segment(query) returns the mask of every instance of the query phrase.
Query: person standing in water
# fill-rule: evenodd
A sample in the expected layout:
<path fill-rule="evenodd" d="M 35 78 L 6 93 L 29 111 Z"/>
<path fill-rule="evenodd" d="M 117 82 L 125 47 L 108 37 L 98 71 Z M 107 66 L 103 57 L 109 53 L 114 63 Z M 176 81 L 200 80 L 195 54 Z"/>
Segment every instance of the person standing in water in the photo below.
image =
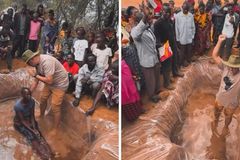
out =
<path fill-rule="evenodd" d="M 41 158 L 42 159 L 48 159 L 52 157 L 53 155 L 51 149 L 42 135 L 39 129 L 37 121 L 35 119 L 35 113 L 34 115 L 35 107 L 35 102 L 31 95 L 31 92 L 29 88 L 22 88 L 21 93 L 21 99 L 17 100 L 17 101 L 14 107 L 15 114 L 14 121 L 14 128 L 19 132 L 26 137 L 28 141 L 31 145 L 33 149 Z"/>
<path fill-rule="evenodd" d="M 238 107 L 239 106 L 240 90 L 240 70 L 239 72 L 240 64 L 240 56 L 238 55 L 231 55 L 227 61 L 222 60 L 222 58 L 218 55 L 220 48 L 220 47 L 225 40 L 226 40 L 226 36 L 224 35 L 220 35 L 217 44 L 214 49 L 212 55 L 212 56 L 214 60 L 222 71 L 222 75 L 221 82 L 218 93 L 216 94 L 215 111 L 215 119 L 214 123 L 216 127 L 217 126 L 220 115 L 223 109 L 224 109 L 225 119 L 225 124 L 223 130 L 223 131 L 227 133 L 229 132 L 229 128 L 228 127 L 232 120 L 232 117 L 235 111 Z"/>
<path fill-rule="evenodd" d="M 68 75 L 67 71 L 65 69 L 61 63 L 55 58 L 49 55 L 40 54 L 40 51 L 36 52 L 32 52 L 31 50 L 26 50 L 23 54 L 22 58 L 25 63 L 30 66 L 35 68 L 35 70 L 29 70 L 29 74 L 33 77 L 35 78 L 35 80 L 31 87 L 31 91 L 35 90 L 39 82 L 40 81 L 44 83 L 44 87 L 42 91 L 41 90 L 40 107 L 40 111 L 41 117 L 44 117 L 46 108 L 47 108 L 47 102 L 51 95 L 51 101 L 50 103 L 52 111 L 54 118 L 53 124 L 54 124 L 53 130 L 50 133 L 53 137 L 58 133 L 57 130 L 59 127 L 60 122 L 61 118 L 61 107 L 64 97 L 64 96 L 69 84 Z"/>

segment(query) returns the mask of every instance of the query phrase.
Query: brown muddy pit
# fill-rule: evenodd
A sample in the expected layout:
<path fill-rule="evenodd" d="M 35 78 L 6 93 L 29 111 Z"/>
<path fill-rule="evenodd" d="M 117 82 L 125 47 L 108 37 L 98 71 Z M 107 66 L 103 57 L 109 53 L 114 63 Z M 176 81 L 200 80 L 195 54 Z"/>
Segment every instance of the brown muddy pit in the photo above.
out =
<path fill-rule="evenodd" d="M 224 125 L 224 114 L 222 113 L 220 117 L 218 127 L 214 127 L 212 122 L 214 119 L 214 108 L 215 96 L 218 90 L 218 85 L 214 84 L 202 84 L 200 83 L 189 98 L 187 104 L 182 113 L 182 117 L 183 123 L 178 123 L 175 128 L 175 129 L 171 135 L 171 141 L 176 144 L 182 146 L 187 153 L 188 153 L 189 159 L 206 160 L 204 159 L 231 160 L 239 160 L 239 135 L 238 137 L 239 129 L 239 118 L 240 120 L 239 110 L 237 110 L 233 117 L 231 124 L 229 125 L 230 133 L 226 135 L 222 130 Z"/>
<path fill-rule="evenodd" d="M 38 159 L 36 155 L 32 152 L 31 148 L 27 143 L 24 137 L 14 130 L 13 126 L 13 122 L 14 112 L 13 107 L 16 100 L 10 100 L 0 104 L 0 115 L 1 113 L 0 122 L 0 159 L 5 160 L 23 160 Z M 52 148 L 60 153 L 61 157 L 59 160 L 76 160 L 80 159 L 86 155 L 89 150 L 91 143 L 88 143 L 88 141 L 84 141 L 85 145 L 82 145 L 83 141 L 74 131 L 68 128 L 66 129 L 63 125 L 59 131 L 60 134 L 55 137 L 49 137 L 48 132 L 51 127 L 51 117 L 42 120 L 38 120 L 40 129 L 45 137 Z M 39 114 L 39 110 L 37 105 L 37 115 Z"/>
<path fill-rule="evenodd" d="M 185 77 L 177 80 L 175 85 L 177 89 L 169 92 L 169 96 L 166 101 L 161 101 L 142 115 L 133 123 L 129 123 L 123 127 L 122 138 L 122 145 L 123 149 L 122 156 L 124 160 L 136 160 L 140 159 L 159 160 L 231 160 L 239 160 L 240 156 L 239 152 L 240 148 L 239 130 L 240 113 L 239 108 L 233 116 L 233 120 L 229 126 L 230 133 L 226 134 L 222 132 L 224 124 L 224 114 L 222 113 L 219 120 L 218 126 L 214 128 L 212 122 L 214 119 L 214 110 L 215 96 L 218 90 L 221 76 L 221 72 L 217 66 L 209 62 L 210 58 L 204 58 L 194 63 L 185 69 Z"/>

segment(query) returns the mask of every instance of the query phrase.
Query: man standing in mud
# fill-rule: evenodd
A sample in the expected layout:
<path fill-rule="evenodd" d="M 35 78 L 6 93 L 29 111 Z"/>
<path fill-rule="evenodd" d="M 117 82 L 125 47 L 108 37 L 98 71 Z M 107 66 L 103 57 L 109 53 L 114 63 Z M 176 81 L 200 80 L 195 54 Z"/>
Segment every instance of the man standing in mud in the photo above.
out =
<path fill-rule="evenodd" d="M 22 56 L 22 58 L 25 62 L 27 64 L 33 67 L 37 70 L 29 70 L 29 74 L 35 78 L 35 83 L 32 85 L 31 90 L 32 91 L 36 88 L 39 81 L 43 82 L 45 84 L 43 90 L 41 91 L 40 106 L 41 117 L 43 117 L 47 106 L 47 102 L 50 96 L 52 96 L 51 101 L 51 108 L 54 115 L 54 128 L 51 133 L 52 136 L 56 135 L 57 131 L 56 129 L 58 128 L 60 121 L 60 114 L 61 106 L 64 96 L 69 84 L 68 75 L 68 74 L 62 65 L 56 58 L 52 57 L 53 56 L 39 54 L 39 52 L 35 52 L 35 53 L 30 50 L 26 50 Z"/>
<path fill-rule="evenodd" d="M 214 49 L 212 55 L 212 56 L 214 60 L 222 71 L 222 75 L 220 87 L 218 93 L 216 94 L 215 113 L 215 119 L 214 123 L 216 127 L 217 126 L 220 115 L 223 109 L 224 109 L 225 119 L 225 124 L 223 129 L 223 133 L 224 132 L 228 133 L 229 131 L 228 127 L 232 120 L 232 116 L 235 111 L 239 105 L 240 91 L 240 70 L 239 72 L 240 64 L 240 56 L 238 55 L 231 55 L 227 61 L 222 60 L 220 56 L 218 55 L 220 47 L 222 44 L 224 40 L 225 42 L 226 36 L 224 35 L 220 35 L 217 44 Z"/>

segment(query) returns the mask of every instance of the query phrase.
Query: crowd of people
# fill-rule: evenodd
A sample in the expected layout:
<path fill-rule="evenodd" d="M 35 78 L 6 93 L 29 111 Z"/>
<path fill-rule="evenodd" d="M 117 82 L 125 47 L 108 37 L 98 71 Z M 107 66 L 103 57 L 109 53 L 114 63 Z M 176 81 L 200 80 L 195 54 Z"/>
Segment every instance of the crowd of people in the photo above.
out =
<path fill-rule="evenodd" d="M 19 12 L 16 4 L 2 12 L 0 16 L 0 56 L 2 60 L 6 60 L 7 66 L 10 72 L 13 72 L 13 58 L 22 59 L 28 65 L 34 68 L 28 70 L 29 74 L 35 79 L 31 87 L 22 89 L 22 98 L 16 104 L 14 108 L 16 114 L 14 123 L 14 127 L 30 141 L 33 147 L 38 151 L 39 141 L 39 136 L 42 137 L 41 133 L 37 125 L 34 114 L 35 101 L 31 97 L 31 93 L 34 92 L 40 82 L 44 82 L 44 87 L 41 92 L 40 105 L 41 118 L 45 117 L 45 112 L 50 95 L 51 97 L 51 107 L 54 118 L 53 125 L 53 130 L 49 133 L 53 136 L 57 134 L 57 130 L 59 126 L 61 114 L 60 110 L 65 94 L 70 93 L 74 95 L 73 106 L 79 107 L 80 98 L 84 93 L 93 97 L 93 101 L 92 105 L 86 113 L 86 115 L 92 115 L 97 107 L 97 103 L 101 100 L 106 101 L 106 106 L 111 107 L 118 105 L 118 44 L 116 31 L 114 28 L 108 27 L 98 31 L 85 30 L 85 28 L 81 26 L 74 27 L 66 21 L 62 23 L 57 20 L 55 15 L 54 10 L 45 8 L 41 3 L 34 9 L 29 9 L 27 5 L 23 4 Z"/>
<path fill-rule="evenodd" d="M 161 100 L 159 94 L 162 90 L 160 83 L 160 73 L 163 77 L 163 85 L 165 89 L 170 90 L 176 89 L 172 83 L 175 77 L 184 77 L 183 69 L 202 56 L 208 56 L 208 51 L 217 44 L 218 38 L 222 33 L 226 37 L 221 44 L 219 51 L 220 57 L 224 60 L 228 60 L 232 52 L 232 47 L 239 48 L 240 32 L 238 32 L 240 25 L 239 26 L 240 6 L 236 0 L 230 1 L 224 1 L 224 5 L 221 0 L 209 0 L 205 2 L 201 0 L 195 5 L 195 0 L 188 0 L 184 1 L 181 7 L 175 7 L 174 0 L 169 0 L 169 3 L 164 3 L 160 0 L 148 0 L 146 5 L 143 0 L 138 9 L 134 6 L 129 6 L 125 9 L 122 9 L 122 63 L 122 110 L 127 120 L 131 121 L 136 119 L 144 110 L 141 101 L 141 95 L 146 92 L 151 102 L 156 103 Z M 236 46 L 233 45 L 236 39 Z M 131 85 L 131 89 L 127 88 Z"/>

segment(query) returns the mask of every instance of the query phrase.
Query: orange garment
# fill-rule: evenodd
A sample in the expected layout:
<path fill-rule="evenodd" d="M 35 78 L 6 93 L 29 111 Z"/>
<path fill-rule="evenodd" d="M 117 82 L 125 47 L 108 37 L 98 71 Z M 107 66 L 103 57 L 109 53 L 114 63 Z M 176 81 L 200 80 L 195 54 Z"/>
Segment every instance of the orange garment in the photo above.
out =
<path fill-rule="evenodd" d="M 209 19 L 207 18 L 209 18 L 207 13 L 200 14 L 200 12 L 197 12 L 194 17 L 195 23 L 199 26 L 197 27 L 204 28 L 207 26 L 207 25 L 209 21 Z"/>
<path fill-rule="evenodd" d="M 61 47 L 61 43 L 65 36 L 65 31 L 63 30 L 61 30 L 58 35 L 57 41 L 56 41 L 55 45 L 55 49 L 56 53 L 59 53 L 60 52 L 62 48 Z"/>

